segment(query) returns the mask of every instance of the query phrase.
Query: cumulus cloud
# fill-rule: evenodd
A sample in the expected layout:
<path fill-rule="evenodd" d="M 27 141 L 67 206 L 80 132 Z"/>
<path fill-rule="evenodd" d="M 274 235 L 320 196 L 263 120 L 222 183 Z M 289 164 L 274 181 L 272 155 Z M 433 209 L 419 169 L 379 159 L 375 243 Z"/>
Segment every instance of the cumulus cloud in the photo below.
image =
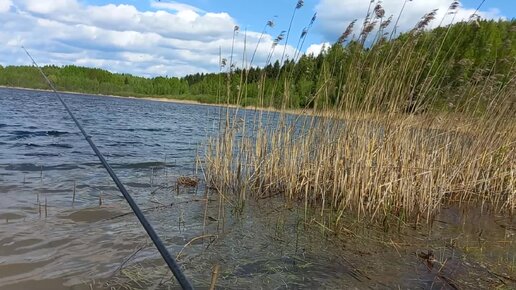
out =
<path fill-rule="evenodd" d="M 64 0 L 42 1 L 34 0 L 22 0 L 17 2 L 17 4 L 23 5 L 27 10 L 34 13 L 43 14 L 53 14 L 68 11 L 73 11 L 73 9 L 79 8 L 79 4 L 76 1 Z"/>
<path fill-rule="evenodd" d="M 0 13 L 4 13 L 10 10 L 11 4 L 12 6 L 12 1 L 10 0 L 0 0 Z"/>
<path fill-rule="evenodd" d="M 104 68 L 117 72 L 126 72 L 138 75 L 149 76 L 163 75 L 178 76 L 192 73 L 218 71 L 219 51 L 227 59 L 232 49 L 233 29 L 238 23 L 227 13 L 222 12 L 218 13 L 206 12 L 190 5 L 177 2 L 151 2 L 151 7 L 146 10 L 140 10 L 132 5 L 125 4 L 89 5 L 77 0 L 56 0 L 52 1 L 30 0 L 0 0 L 0 42 L 7 44 L 0 47 L 0 64 L 29 64 L 19 47 L 25 45 L 41 64 L 51 64 L 64 65 L 71 64 Z M 234 45 L 234 58 L 237 67 L 242 66 L 242 53 L 253 51 L 262 33 L 250 31 L 246 33 L 238 31 Z M 263 65 L 269 53 L 273 40 L 271 35 L 265 34 L 262 39 L 255 58 L 255 65 Z M 284 46 L 278 45 L 273 61 L 281 56 Z M 287 55 L 295 55 L 295 49 L 287 45 Z"/>
<path fill-rule="evenodd" d="M 324 42 L 319 44 L 313 44 L 311 45 L 307 48 L 306 52 L 308 55 L 313 54 L 311 55 L 317 56 L 322 52 L 329 48 L 332 45 L 328 42 Z"/>
<path fill-rule="evenodd" d="M 445 25 L 455 22 L 466 20 L 475 12 L 475 9 L 466 9 L 461 7 L 455 15 L 447 15 L 448 9 L 452 1 L 450 0 L 426 0 L 422 1 L 418 0 L 414 1 L 396 0 L 385 0 L 381 2 L 385 12 L 385 18 L 393 15 L 393 25 L 397 18 L 404 4 L 406 5 L 398 23 L 397 32 L 401 32 L 409 30 L 414 27 L 423 15 L 435 9 L 438 9 L 436 18 L 430 25 L 430 27 L 435 27 L 441 23 Z M 369 0 L 321 0 L 316 7 L 319 21 L 319 29 L 326 40 L 334 43 L 352 20 L 356 19 L 358 20 L 355 26 L 355 34 L 358 35 L 370 4 Z M 494 9 L 488 11 L 482 10 L 476 13 L 483 18 L 491 19 L 501 18 L 500 11 Z M 375 6 L 372 3 L 371 9 Z"/>
<path fill-rule="evenodd" d="M 13 4 L 11 0 L 0 0 L 0 13 L 4 13 L 8 11 L 11 9 L 11 5 Z"/>
<path fill-rule="evenodd" d="M 152 7 L 157 8 L 166 9 L 174 11 L 189 11 L 187 10 L 204 13 L 205 11 L 194 6 L 174 1 L 166 2 L 159 2 L 153 1 L 151 4 Z"/>

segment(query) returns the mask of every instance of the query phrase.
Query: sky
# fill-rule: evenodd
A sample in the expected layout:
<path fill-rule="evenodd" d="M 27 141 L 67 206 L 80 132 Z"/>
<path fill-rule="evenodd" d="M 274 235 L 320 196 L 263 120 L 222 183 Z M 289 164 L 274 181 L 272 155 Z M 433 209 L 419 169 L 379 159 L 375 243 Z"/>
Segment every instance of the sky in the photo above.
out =
<path fill-rule="evenodd" d="M 73 65 L 102 68 L 113 72 L 126 73 L 147 77 L 162 76 L 183 76 L 188 74 L 220 71 L 220 57 L 225 58 L 236 67 L 265 65 L 275 38 L 283 31 L 288 31 L 290 20 L 294 17 L 286 46 L 286 37 L 274 50 L 272 61 L 283 58 L 291 58 L 302 53 L 318 53 L 336 40 L 352 20 L 357 19 L 358 31 L 370 4 L 370 0 L 254 0 L 199 0 L 185 1 L 155 0 L 0 0 L 0 65 L 29 65 L 30 61 L 20 47 L 25 46 L 40 64 Z M 425 13 L 437 8 L 438 14 L 431 27 L 467 20 L 483 0 L 463 0 L 457 14 L 452 15 L 446 14 L 451 0 L 381 0 L 386 18 L 393 14 L 395 20 L 405 1 L 406 6 L 398 24 L 397 32 L 410 30 Z M 486 19 L 509 19 L 516 18 L 515 0 L 486 0 L 477 14 Z M 302 47 L 298 46 L 299 37 L 304 28 L 308 27 L 314 14 L 318 14 Z M 274 21 L 274 27 L 265 26 L 268 20 Z M 297 2 L 303 2 L 303 7 L 296 9 Z M 240 29 L 234 34 L 235 25 Z"/>

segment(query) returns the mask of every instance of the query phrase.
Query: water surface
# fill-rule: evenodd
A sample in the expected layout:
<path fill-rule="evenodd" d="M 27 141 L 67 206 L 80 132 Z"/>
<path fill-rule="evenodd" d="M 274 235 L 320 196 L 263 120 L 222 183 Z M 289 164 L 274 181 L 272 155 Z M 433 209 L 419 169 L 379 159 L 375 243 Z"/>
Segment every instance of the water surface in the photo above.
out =
<path fill-rule="evenodd" d="M 509 217 L 499 214 L 480 212 L 479 208 L 463 209 L 455 207 L 446 208 L 431 227 L 403 225 L 387 229 L 347 218 L 343 234 L 336 235 L 310 219 L 305 220 L 303 211 L 294 206 L 286 209 L 281 200 L 251 201 L 240 215 L 233 215 L 229 207 L 222 218 L 216 193 L 205 196 L 205 188 L 182 188 L 176 193 L 175 181 L 178 176 L 202 174 L 202 170 L 195 172 L 196 154 L 208 138 L 217 132 L 220 107 L 86 95 L 62 94 L 64 98 L 151 221 L 173 255 L 180 253 L 179 260 L 187 275 L 198 288 L 209 287 L 212 267 L 220 265 L 219 286 L 233 289 L 332 288 L 414 288 L 441 289 L 491 287 L 516 287 L 512 278 L 516 268 L 516 223 Z M 24 90 L 0 89 L 0 289 L 87 289 L 108 287 L 177 288 L 138 222 L 72 121 L 52 93 Z M 419 254 L 433 250 L 436 260 L 431 266 Z M 254 113 L 242 111 L 239 115 Z"/>

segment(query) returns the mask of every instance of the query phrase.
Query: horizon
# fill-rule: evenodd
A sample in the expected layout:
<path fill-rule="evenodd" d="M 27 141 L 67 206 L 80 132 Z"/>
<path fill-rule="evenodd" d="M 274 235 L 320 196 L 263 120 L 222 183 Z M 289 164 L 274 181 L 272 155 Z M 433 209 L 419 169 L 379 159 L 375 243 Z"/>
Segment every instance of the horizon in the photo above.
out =
<path fill-rule="evenodd" d="M 333 43 L 352 20 L 357 18 L 361 24 L 370 4 L 369 0 L 322 0 L 302 1 L 303 7 L 294 9 L 298 1 L 282 1 L 280 6 L 270 0 L 259 2 L 247 2 L 238 6 L 228 0 L 218 1 L 203 0 L 183 1 L 88 0 L 79 2 L 75 0 L 60 0 L 45 4 L 36 0 L 0 0 L 0 17 L 7 19 L 1 25 L 0 39 L 6 44 L 0 50 L 0 66 L 31 64 L 19 46 L 24 45 L 34 56 L 40 65 L 64 66 L 69 65 L 103 69 L 111 72 L 146 77 L 168 76 L 179 77 L 199 73 L 213 73 L 219 71 L 219 49 L 223 58 L 230 59 L 232 50 L 235 67 L 242 67 L 243 63 L 247 65 L 256 46 L 260 42 L 253 66 L 264 66 L 274 39 L 283 30 L 288 30 L 291 17 L 296 10 L 287 46 L 282 42 L 277 46 L 271 62 L 282 59 L 282 51 L 287 59 L 299 53 L 319 53 L 322 47 Z M 436 0 L 421 2 L 408 0 L 396 32 L 400 33 L 409 30 L 426 13 L 435 8 L 439 9 L 431 28 L 468 19 L 482 1 L 462 1 L 460 10 L 454 15 L 447 15 L 446 10 L 452 1 Z M 503 0 L 485 1 L 477 14 L 484 19 L 514 19 L 516 10 Z M 382 2 L 386 17 L 392 14 L 396 18 L 404 1 L 387 0 Z M 308 24 L 316 12 L 317 18 L 307 35 L 304 45 L 296 50 L 300 33 Z M 260 36 L 268 19 L 274 19 L 275 25 Z M 235 26 L 240 27 L 233 40 L 233 31 Z M 274 11 L 269 11 L 270 6 L 274 6 Z"/>

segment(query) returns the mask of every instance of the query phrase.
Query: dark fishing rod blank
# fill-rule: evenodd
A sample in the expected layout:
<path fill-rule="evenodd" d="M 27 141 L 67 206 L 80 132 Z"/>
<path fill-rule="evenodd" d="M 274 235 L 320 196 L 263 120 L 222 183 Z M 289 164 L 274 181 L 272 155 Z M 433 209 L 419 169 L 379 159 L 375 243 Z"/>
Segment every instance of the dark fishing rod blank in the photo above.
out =
<path fill-rule="evenodd" d="M 118 177 L 97 147 L 90 136 L 87 133 L 64 101 L 51 82 L 27 50 L 22 45 L 22 48 L 31 60 L 33 64 L 38 70 L 66 110 L 98 158 L 126 200 L 151 239 L 175 277 L 176 279 L 183 289 L 194 289 L 186 277 L 175 260 L 165 246 L 134 200 Z"/>

